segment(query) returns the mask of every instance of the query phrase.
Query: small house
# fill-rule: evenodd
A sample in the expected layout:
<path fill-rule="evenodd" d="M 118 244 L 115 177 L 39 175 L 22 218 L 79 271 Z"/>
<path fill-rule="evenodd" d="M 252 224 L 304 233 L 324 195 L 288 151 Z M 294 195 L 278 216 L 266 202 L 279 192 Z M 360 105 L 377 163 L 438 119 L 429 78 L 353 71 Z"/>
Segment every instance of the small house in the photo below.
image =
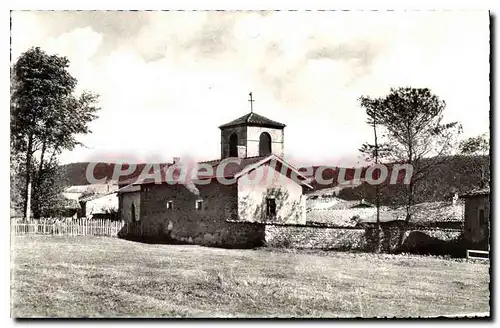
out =
<path fill-rule="evenodd" d="M 460 198 L 464 199 L 464 236 L 467 243 L 467 247 L 471 249 L 488 251 L 489 247 L 490 221 L 490 190 L 488 186 L 487 188 L 478 189 L 461 195 Z"/>

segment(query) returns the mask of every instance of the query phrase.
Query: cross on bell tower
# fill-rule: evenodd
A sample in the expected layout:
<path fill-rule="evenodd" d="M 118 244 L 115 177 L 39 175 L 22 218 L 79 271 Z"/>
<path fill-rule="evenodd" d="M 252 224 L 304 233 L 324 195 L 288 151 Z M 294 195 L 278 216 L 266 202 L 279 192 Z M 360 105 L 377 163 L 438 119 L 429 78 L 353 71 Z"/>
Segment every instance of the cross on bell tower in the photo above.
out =
<path fill-rule="evenodd" d="M 249 157 L 263 157 L 273 154 L 279 157 L 283 157 L 284 151 L 283 132 L 285 124 L 274 121 L 253 112 L 253 105 L 254 101 L 252 92 L 250 91 L 248 101 L 250 105 L 251 112 L 244 115 L 228 123 L 219 126 L 221 133 L 221 159 L 232 157 L 246 158 Z"/>
<path fill-rule="evenodd" d="M 250 92 L 249 95 L 249 100 L 247 100 L 251 103 L 250 104 L 251 113 L 253 113 L 253 102 L 256 100 L 253 100 L 252 96 L 252 92 Z"/>

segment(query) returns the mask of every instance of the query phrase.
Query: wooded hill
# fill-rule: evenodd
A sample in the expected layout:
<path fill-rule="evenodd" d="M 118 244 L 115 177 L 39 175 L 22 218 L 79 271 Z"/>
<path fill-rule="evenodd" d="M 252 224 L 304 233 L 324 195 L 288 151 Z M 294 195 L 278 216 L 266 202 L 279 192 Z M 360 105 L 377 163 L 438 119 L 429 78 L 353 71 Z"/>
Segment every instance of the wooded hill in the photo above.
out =
<path fill-rule="evenodd" d="M 481 179 L 481 167 L 483 167 L 487 178 L 489 178 L 490 166 L 490 156 L 449 156 L 445 162 L 432 168 L 426 177 L 422 179 L 416 191 L 415 198 L 416 203 L 431 201 L 442 201 L 449 200 L 455 192 L 462 193 L 478 187 Z M 401 183 L 405 172 L 400 172 L 397 185 L 381 184 L 381 201 L 383 205 L 399 205 L 404 203 L 403 191 L 406 186 Z M 66 183 L 70 185 L 84 185 L 89 184 L 86 178 L 86 172 L 89 162 L 81 162 L 62 165 Z M 375 186 L 365 183 L 355 187 L 347 187 L 342 189 L 338 196 L 347 200 L 358 200 L 363 198 L 371 202 L 375 202 Z M 99 163 L 95 166 L 94 175 L 96 179 L 106 178 L 111 180 L 115 165 L 114 163 Z M 337 186 L 338 170 L 324 170 L 323 179 L 333 178 L 333 183 L 329 185 L 322 185 L 313 181 L 314 190 L 333 187 Z M 137 164 L 136 170 L 126 178 L 122 176 L 120 180 L 140 174 L 145 164 Z M 346 168 L 346 181 L 354 178 L 354 169 Z M 366 167 L 362 169 L 361 178 L 365 178 Z M 388 164 L 390 177 L 392 164 Z M 313 167 L 314 174 L 319 167 Z"/>
<path fill-rule="evenodd" d="M 416 188 L 414 199 L 416 203 L 435 201 L 450 201 L 454 193 L 463 193 L 475 188 L 479 187 L 481 180 L 481 166 L 485 172 L 485 179 L 488 180 L 490 175 L 490 156 L 457 156 L 449 156 L 445 162 L 436 166 L 429 170 L 427 175 L 420 181 Z M 381 197 L 381 203 L 388 206 L 395 205 L 400 205 L 405 203 L 404 194 L 405 185 L 401 183 L 401 176 L 397 184 L 393 185 L 386 183 L 382 184 L 380 189 Z M 345 188 L 340 191 L 339 197 L 349 200 L 364 198 L 369 201 L 374 202 L 376 193 L 375 186 L 365 183 L 353 188 Z"/>

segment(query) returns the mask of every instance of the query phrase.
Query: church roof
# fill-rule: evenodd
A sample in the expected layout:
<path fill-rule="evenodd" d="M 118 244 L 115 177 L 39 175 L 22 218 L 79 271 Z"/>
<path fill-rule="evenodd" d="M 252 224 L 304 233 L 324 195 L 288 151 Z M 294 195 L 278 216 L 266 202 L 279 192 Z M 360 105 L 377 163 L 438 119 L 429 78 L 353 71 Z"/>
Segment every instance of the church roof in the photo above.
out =
<path fill-rule="evenodd" d="M 261 115 L 252 112 L 247 114 L 228 123 L 219 126 L 219 128 L 225 128 L 229 127 L 247 125 L 260 126 L 276 128 L 282 129 L 287 125 L 269 119 Z"/>
<path fill-rule="evenodd" d="M 307 178 L 300 172 L 282 159 L 273 154 L 266 156 L 260 156 L 237 159 L 238 158 L 232 158 L 220 159 L 212 161 L 200 162 L 197 164 L 207 164 L 213 167 L 214 169 L 211 175 L 203 174 L 198 179 L 226 178 L 225 179 L 239 178 L 242 175 L 272 160 L 275 160 L 277 165 L 275 168 L 277 172 L 282 172 L 282 165 L 287 168 L 286 172 L 289 173 L 293 171 L 296 173 L 298 181 L 310 188 L 312 188 L 307 182 Z M 178 181 L 182 184 L 182 181 L 178 180 L 180 176 L 180 167 L 174 168 L 172 174 L 172 180 L 167 180 L 166 170 L 169 169 L 166 167 L 161 170 L 161 182 L 164 183 L 171 181 Z M 144 185 L 157 183 L 154 178 L 148 177 L 142 180 L 140 179 L 132 183 L 134 185 Z M 218 166 L 225 160 L 230 160 L 225 163 L 220 171 Z"/>

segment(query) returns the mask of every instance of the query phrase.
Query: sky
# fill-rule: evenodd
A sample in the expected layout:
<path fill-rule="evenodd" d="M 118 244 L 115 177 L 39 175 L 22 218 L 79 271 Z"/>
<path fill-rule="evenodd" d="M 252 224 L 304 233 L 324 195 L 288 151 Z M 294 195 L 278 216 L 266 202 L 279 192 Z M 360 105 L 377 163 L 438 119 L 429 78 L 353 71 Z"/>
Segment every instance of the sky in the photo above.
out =
<path fill-rule="evenodd" d="M 12 11 L 11 47 L 12 61 L 32 46 L 39 46 L 48 53 L 66 56 L 70 61 L 69 71 L 78 81 L 77 92 L 89 90 L 100 94 L 100 117 L 89 125 L 93 133 L 78 138 L 85 146 L 61 154 L 61 163 L 92 161 L 170 162 L 175 157 L 211 160 L 220 157 L 220 126 L 249 112 L 248 92 L 253 92 L 255 112 L 285 124 L 285 158 L 300 165 L 346 163 L 355 165 L 359 155 L 358 148 L 372 138 L 372 130 L 366 123 L 366 113 L 357 100 L 361 96 L 383 97 L 394 86 L 428 87 L 445 102 L 444 121 L 459 121 L 463 126 L 463 139 L 489 131 L 489 17 L 487 11 L 419 11 L 225 12 L 134 12 L 130 11 L 48 12 Z"/>

